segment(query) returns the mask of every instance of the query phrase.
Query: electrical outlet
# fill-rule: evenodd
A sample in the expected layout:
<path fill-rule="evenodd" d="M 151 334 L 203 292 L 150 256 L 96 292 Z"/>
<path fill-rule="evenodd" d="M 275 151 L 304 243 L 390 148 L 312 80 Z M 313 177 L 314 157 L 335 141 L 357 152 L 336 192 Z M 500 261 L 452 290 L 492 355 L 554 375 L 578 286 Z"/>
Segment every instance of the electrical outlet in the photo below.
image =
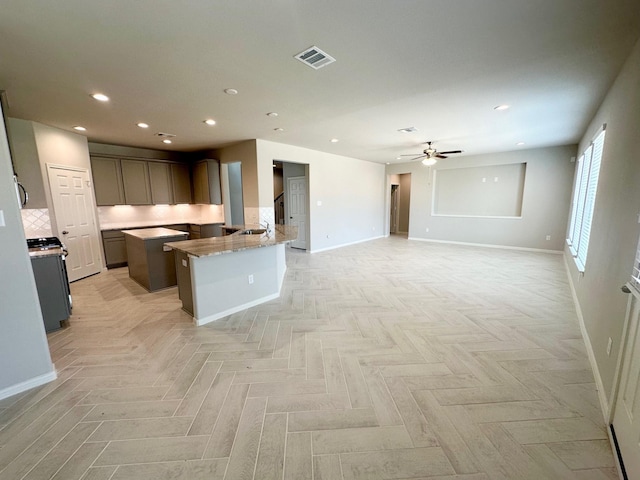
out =
<path fill-rule="evenodd" d="M 607 352 L 607 356 L 610 356 L 612 345 L 612 339 L 613 338 L 609 337 L 606 351 Z"/>
<path fill-rule="evenodd" d="M 546 235 L 546 240 L 549 241 L 551 240 L 551 236 L 550 235 Z"/>
<path fill-rule="evenodd" d="M 0 210 L 0 227 L 4 227 L 6 225 L 5 221 L 4 214 L 3 210 Z"/>
<path fill-rule="evenodd" d="M 429 227 L 426 227 L 426 233 L 429 233 L 430 229 L 429 231 Z"/>
<path fill-rule="evenodd" d="M 254 278 L 253 274 L 249 275 L 248 276 L 248 282 L 249 284 L 253 284 L 254 282 Z"/>
<path fill-rule="evenodd" d="M 186 259 L 182 259 L 182 265 L 183 267 L 187 267 L 188 266 L 187 261 Z"/>

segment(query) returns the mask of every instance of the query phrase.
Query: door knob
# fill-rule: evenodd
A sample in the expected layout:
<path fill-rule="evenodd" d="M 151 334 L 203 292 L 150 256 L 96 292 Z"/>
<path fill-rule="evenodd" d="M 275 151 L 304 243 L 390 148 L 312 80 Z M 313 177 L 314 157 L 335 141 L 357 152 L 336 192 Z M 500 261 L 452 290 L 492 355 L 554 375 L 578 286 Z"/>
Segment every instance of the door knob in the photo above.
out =
<path fill-rule="evenodd" d="M 627 294 L 631 293 L 631 290 L 626 286 L 628 285 L 623 285 L 621 288 L 622 292 Z"/>
<path fill-rule="evenodd" d="M 290 220 L 291 219 L 294 217 L 290 216 Z"/>
<path fill-rule="evenodd" d="M 62 232 L 63 235 L 67 235 L 69 232 L 65 230 L 63 231 Z"/>

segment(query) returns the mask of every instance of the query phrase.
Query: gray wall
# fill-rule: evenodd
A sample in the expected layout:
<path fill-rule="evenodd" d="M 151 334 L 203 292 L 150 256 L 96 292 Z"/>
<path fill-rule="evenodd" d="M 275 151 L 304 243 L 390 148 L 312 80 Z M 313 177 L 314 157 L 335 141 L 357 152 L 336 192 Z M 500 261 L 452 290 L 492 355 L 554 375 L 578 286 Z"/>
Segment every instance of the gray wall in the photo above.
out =
<path fill-rule="evenodd" d="M 30 260 L 28 256 L 20 212 L 13 182 L 13 176 L 4 124 L 0 116 L 0 209 L 3 213 L 6 226 L 0 227 L 0 269 L 3 273 L 0 277 L 0 370 L 0 399 L 8 392 L 16 393 L 12 388 L 20 388 L 31 381 L 48 376 L 52 379 L 55 374 L 51 361 Z"/>
<path fill-rule="evenodd" d="M 430 168 L 423 166 L 420 161 L 387 166 L 387 175 L 411 173 L 411 209 L 409 231 L 409 238 L 541 249 L 563 251 L 575 164 L 570 161 L 576 154 L 576 146 L 551 147 L 475 156 L 451 157 Z M 521 218 L 495 218 L 442 216 L 432 215 L 433 187 L 433 173 L 449 169 L 527 163 Z M 547 234 L 552 239 L 546 240 Z"/>
<path fill-rule="evenodd" d="M 620 351 L 623 325 L 628 297 L 620 291 L 620 286 L 627 282 L 632 271 L 636 246 L 640 230 L 638 219 L 640 204 L 640 125 L 640 44 L 639 41 L 586 131 L 580 143 L 579 152 L 583 151 L 602 124 L 606 122 L 607 126 L 592 227 L 584 276 L 580 276 L 570 253 L 565 248 L 565 255 L 588 335 L 594 353 L 598 372 L 603 384 L 606 396 L 610 398 L 616 365 Z M 613 341 L 611 356 L 605 354 L 609 336 Z"/>

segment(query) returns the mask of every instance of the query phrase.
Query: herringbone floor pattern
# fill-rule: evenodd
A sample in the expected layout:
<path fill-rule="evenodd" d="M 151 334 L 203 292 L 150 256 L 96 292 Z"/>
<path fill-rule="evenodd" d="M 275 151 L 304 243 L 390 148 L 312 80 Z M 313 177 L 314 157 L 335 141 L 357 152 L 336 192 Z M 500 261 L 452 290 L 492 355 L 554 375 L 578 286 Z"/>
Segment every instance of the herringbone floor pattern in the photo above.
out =
<path fill-rule="evenodd" d="M 412 242 L 393 237 L 313 255 L 290 250 L 282 298 L 197 329 L 180 309 L 176 288 L 150 294 L 129 279 L 126 267 L 73 283 L 74 313 L 67 328 L 48 337 L 59 376 L 58 381 L 0 402 L 0 479 L 38 479 L 73 480 L 328 479 L 603 480 L 617 478 L 591 372 L 574 311 L 561 256 L 557 255 Z"/>

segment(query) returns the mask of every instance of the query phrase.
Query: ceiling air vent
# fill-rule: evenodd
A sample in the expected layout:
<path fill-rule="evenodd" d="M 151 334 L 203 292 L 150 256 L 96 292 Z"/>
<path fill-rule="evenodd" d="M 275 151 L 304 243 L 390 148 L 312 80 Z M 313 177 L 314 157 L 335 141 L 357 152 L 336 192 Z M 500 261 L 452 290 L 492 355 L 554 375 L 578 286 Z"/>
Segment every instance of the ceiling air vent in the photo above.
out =
<path fill-rule="evenodd" d="M 325 52 L 315 46 L 313 46 L 294 56 L 297 59 L 307 65 L 317 70 L 327 65 L 336 61 L 336 60 Z"/>
<path fill-rule="evenodd" d="M 157 136 L 161 138 L 168 139 L 175 137 L 176 135 L 174 134 L 159 132 L 154 135 Z"/>

